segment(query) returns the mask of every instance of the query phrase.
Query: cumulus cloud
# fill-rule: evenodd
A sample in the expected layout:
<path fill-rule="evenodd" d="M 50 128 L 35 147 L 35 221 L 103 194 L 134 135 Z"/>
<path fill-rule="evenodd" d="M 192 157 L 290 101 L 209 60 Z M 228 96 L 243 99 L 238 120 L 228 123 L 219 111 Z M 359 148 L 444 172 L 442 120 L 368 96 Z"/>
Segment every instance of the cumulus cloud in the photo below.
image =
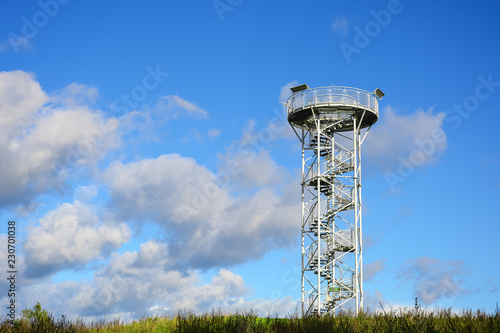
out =
<path fill-rule="evenodd" d="M 266 147 L 277 131 L 277 122 L 267 124 L 263 131 L 256 131 L 252 122 L 241 139 L 220 156 L 219 172 L 211 171 L 193 159 L 176 154 L 168 154 L 132 162 L 116 162 L 106 167 L 104 173 L 97 173 L 92 186 L 79 181 L 75 188 L 73 203 L 64 203 L 45 213 L 38 224 L 29 229 L 23 247 L 23 284 L 22 306 L 30 307 L 38 301 L 50 305 L 50 311 L 92 319 L 103 314 L 109 319 L 117 315 L 125 319 L 186 308 L 201 312 L 220 308 L 230 310 L 255 308 L 261 312 L 287 314 L 299 303 L 287 296 L 271 300 L 247 300 L 248 291 L 243 278 L 226 269 L 232 265 L 261 257 L 269 251 L 294 244 L 300 233 L 300 196 L 298 182 L 275 162 Z M 127 125 L 137 130 L 139 123 L 156 122 L 149 113 L 167 109 L 170 118 L 183 117 L 207 118 L 208 112 L 176 95 L 163 97 L 157 110 L 133 111 L 119 119 L 105 117 L 100 111 L 89 107 L 100 95 L 96 87 L 74 83 L 50 94 L 45 93 L 32 75 L 19 71 L 0 73 L 0 156 L 6 163 L 1 164 L 0 207 L 23 204 L 27 208 L 37 196 L 63 187 L 68 176 L 77 175 L 78 166 L 91 167 L 108 152 L 120 146 L 119 136 Z M 140 250 L 118 254 L 114 252 L 131 239 L 130 227 L 142 221 L 152 222 L 163 231 L 162 237 L 143 243 Z M 50 277 L 62 270 L 85 269 L 96 263 L 99 267 L 91 280 L 52 282 Z M 105 209 L 92 206 L 96 198 L 109 193 L 109 204 Z M 208 283 L 202 283 L 201 272 L 215 267 L 219 269 Z M 221 131 L 203 132 L 204 137 L 215 139 Z"/>
<path fill-rule="evenodd" d="M 226 188 L 219 185 L 227 180 L 215 175 L 192 159 L 175 154 L 170 154 L 128 164 L 116 163 L 105 172 L 104 180 L 110 191 L 112 208 L 119 213 L 121 218 L 133 219 L 137 218 L 150 220 L 163 227 L 168 234 L 169 250 L 171 257 L 175 259 L 178 265 L 201 268 L 206 268 L 237 263 L 259 257 L 266 252 L 278 246 L 286 246 L 296 239 L 299 221 L 295 218 L 299 212 L 298 193 L 295 200 L 291 200 L 285 195 L 280 196 L 274 189 L 265 187 L 251 194 L 238 196 L 231 195 Z M 232 177 L 228 174 L 223 176 Z"/>
<path fill-rule="evenodd" d="M 140 250 L 118 254 L 114 253 L 108 264 L 97 271 L 92 282 L 78 282 L 67 281 L 56 283 L 41 283 L 24 285 L 22 299 L 25 303 L 34 304 L 38 301 L 42 304 L 52 304 L 51 311 L 73 317 L 91 318 L 101 317 L 112 319 L 119 314 L 123 320 L 136 319 L 144 315 L 165 314 L 172 315 L 181 310 L 191 310 L 199 314 L 219 309 L 230 312 L 245 309 L 255 309 L 265 311 L 276 308 L 278 310 L 287 310 L 293 302 L 288 298 L 273 300 L 256 300 L 248 301 L 246 297 L 249 291 L 242 277 L 226 269 L 219 269 L 208 283 L 201 283 L 201 276 L 195 271 L 182 272 L 171 268 L 168 250 L 165 244 L 151 241 L 142 244 Z"/>
<path fill-rule="evenodd" d="M 227 154 L 221 157 L 223 162 L 221 168 L 224 169 L 234 169 L 234 173 L 238 174 L 238 177 L 234 177 L 233 180 L 232 185 L 236 186 L 241 189 L 250 188 L 255 188 L 263 186 L 275 185 L 283 181 L 283 180 L 288 174 L 285 168 L 278 166 L 268 150 L 261 150 L 257 152 L 251 150 L 245 151 L 229 150 Z"/>
<path fill-rule="evenodd" d="M 152 241 L 149 241 L 141 245 L 140 251 L 121 254 L 113 254 L 109 264 L 95 274 L 93 284 L 88 286 L 90 292 L 82 292 L 74 299 L 80 308 L 83 315 L 92 315 L 107 314 L 120 311 L 141 313 L 150 306 L 161 301 L 165 305 L 172 306 L 180 291 L 199 283 L 199 276 L 193 272 L 183 273 L 169 269 L 170 263 L 167 247 L 163 244 Z"/>
<path fill-rule="evenodd" d="M 463 286 L 463 282 L 462 278 L 465 273 L 465 268 L 462 261 L 443 260 L 439 260 L 427 257 L 418 257 L 420 258 L 408 260 L 403 267 L 398 276 L 402 280 L 407 284 L 412 281 L 414 292 L 418 299 L 423 303 L 429 305 L 435 302 L 445 303 L 460 296 L 466 292 Z"/>
<path fill-rule="evenodd" d="M 60 189 L 68 175 L 79 166 L 93 164 L 111 148 L 117 146 L 119 141 L 116 129 L 119 122 L 115 119 L 105 119 L 100 113 L 83 106 L 75 105 L 71 107 L 48 105 L 49 98 L 32 75 L 21 71 L 0 72 L 0 157 L 3 162 L 0 166 L 0 207 L 23 204 L 27 206 L 36 195 L 55 189 Z"/>
<path fill-rule="evenodd" d="M 126 321 L 136 320 L 145 315 L 173 315 L 184 309 L 199 314 L 220 310 L 224 313 L 232 313 L 239 311 L 252 310 L 262 316 L 277 314 L 281 316 L 294 313 L 298 310 L 299 300 L 294 300 L 289 296 L 273 299 L 262 299 L 248 300 L 249 291 L 242 277 L 226 269 L 219 269 L 207 283 L 202 283 L 201 275 L 195 271 L 182 272 L 171 268 L 171 263 L 166 245 L 152 240 L 142 244 L 140 250 L 120 254 L 114 253 L 109 262 L 95 273 L 92 281 L 66 281 L 55 283 L 47 281 L 29 281 L 23 282 L 23 290 L 19 298 L 22 306 L 30 307 L 37 302 L 50 305 L 50 311 L 56 316 L 63 314 L 72 319 L 79 317 L 85 320 L 93 320 L 100 318 L 111 320 L 118 317 Z"/>
<path fill-rule="evenodd" d="M 0 132 L 0 139 L 5 140 L 13 136 L 22 134 L 24 127 L 32 125 L 34 121 L 33 117 L 48 100 L 48 96 L 46 94 L 35 80 L 33 75 L 22 71 L 13 71 L 11 72 L 0 72 L 0 125 L 2 130 Z"/>
<path fill-rule="evenodd" d="M 29 232 L 24 245 L 24 252 L 26 264 L 25 276 L 30 277 L 40 277 L 65 269 L 75 268 L 86 264 L 89 260 L 99 259 L 103 252 L 108 252 L 119 247 L 130 239 L 130 231 L 127 225 L 123 224 L 114 225 L 107 223 L 100 223 L 99 217 L 93 212 L 92 208 L 77 201 L 73 204 L 63 204 L 40 219 L 39 225 Z"/>
<path fill-rule="evenodd" d="M 220 165 L 219 169 L 231 175 L 231 185 L 236 188 L 243 189 L 253 188 L 277 184 L 290 175 L 283 167 L 278 166 L 268 150 L 263 148 L 275 138 L 267 131 L 263 130 L 257 134 L 255 130 L 255 122 L 250 121 L 243 133 L 241 139 L 236 141 L 229 146 L 224 154 L 219 154 Z"/>
<path fill-rule="evenodd" d="M 381 114 L 379 122 L 374 125 L 363 145 L 363 153 L 367 158 L 367 165 L 384 171 L 397 169 L 403 160 L 407 160 L 415 166 L 421 166 L 435 161 L 436 157 L 447 148 L 447 144 L 446 135 L 442 127 L 445 114 L 443 113 L 434 114 L 432 108 L 425 111 L 419 109 L 412 113 L 405 115 L 400 115 L 393 107 L 387 106 Z"/>
<path fill-rule="evenodd" d="M 68 106 L 83 105 L 90 105 L 95 103 L 99 95 L 98 87 L 81 84 L 75 82 L 70 84 L 63 89 L 55 91 L 51 97 L 51 101 L 55 103 L 64 105 Z"/>
<path fill-rule="evenodd" d="M 105 171 L 103 180 L 110 190 L 112 206 L 121 216 L 132 219 L 144 216 L 163 223 L 187 223 L 192 220 L 186 213 L 181 204 L 188 205 L 195 207 L 199 206 L 198 201 L 204 199 L 202 193 L 206 188 L 218 191 L 225 191 L 218 189 L 212 173 L 205 167 L 200 165 L 193 159 L 176 154 L 167 154 L 154 159 L 146 159 L 127 164 L 119 162 L 114 163 Z M 212 202 L 218 206 L 225 206 L 227 201 L 227 195 L 222 194 Z M 204 209 L 204 213 L 211 217 L 217 215 L 208 204 Z M 216 199 L 221 200 L 216 203 Z"/>
<path fill-rule="evenodd" d="M 332 31 L 339 34 L 343 36 L 347 36 L 349 31 L 349 24 L 345 16 L 342 16 L 337 14 L 332 24 Z"/>

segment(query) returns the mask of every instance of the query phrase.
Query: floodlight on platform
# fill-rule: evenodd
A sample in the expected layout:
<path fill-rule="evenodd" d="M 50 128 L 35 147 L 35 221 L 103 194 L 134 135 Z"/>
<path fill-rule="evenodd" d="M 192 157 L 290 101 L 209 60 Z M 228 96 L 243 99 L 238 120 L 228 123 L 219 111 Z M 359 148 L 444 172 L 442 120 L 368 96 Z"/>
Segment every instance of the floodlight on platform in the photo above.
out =
<path fill-rule="evenodd" d="M 293 87 L 290 88 L 293 93 L 294 93 L 304 90 L 308 90 L 309 88 L 310 87 L 306 84 L 303 84 Z"/>
<path fill-rule="evenodd" d="M 378 88 L 372 93 L 376 95 L 378 99 L 381 99 L 385 94 Z"/>

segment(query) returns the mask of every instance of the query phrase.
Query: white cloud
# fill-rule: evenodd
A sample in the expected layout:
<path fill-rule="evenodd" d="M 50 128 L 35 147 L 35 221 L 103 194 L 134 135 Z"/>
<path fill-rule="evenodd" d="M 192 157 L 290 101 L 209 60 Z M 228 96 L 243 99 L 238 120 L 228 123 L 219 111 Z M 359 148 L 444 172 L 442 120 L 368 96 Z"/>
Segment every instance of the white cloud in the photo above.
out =
<path fill-rule="evenodd" d="M 281 106 L 280 111 L 274 109 L 274 120 L 269 122 L 266 127 L 272 131 L 275 137 L 279 137 L 297 139 L 292 128 L 289 124 L 287 119 L 288 115 L 287 107 L 282 103 L 286 104 L 287 100 L 292 94 L 290 88 L 298 85 L 300 83 L 296 80 L 289 82 L 281 87 L 280 91 L 279 100 Z"/>
<path fill-rule="evenodd" d="M 177 95 L 162 96 L 154 107 L 150 107 L 146 105 L 140 110 L 132 110 L 124 114 L 120 118 L 120 128 L 124 135 L 124 139 L 134 146 L 150 142 L 160 142 L 165 143 L 165 137 L 169 136 L 171 131 L 165 131 L 165 127 L 169 122 L 183 118 L 205 119 L 209 116 L 208 112 L 193 103 L 182 98 Z M 191 128 L 185 135 L 180 138 L 180 143 L 190 143 L 197 142 L 203 144 L 207 136 L 211 139 L 217 137 L 220 131 L 212 130 L 202 133 L 197 128 Z"/>
<path fill-rule="evenodd" d="M 133 110 L 126 113 L 120 117 L 120 127 L 124 135 L 124 139 L 129 142 L 132 146 L 152 142 L 160 142 L 165 143 L 165 137 L 168 137 L 170 131 L 165 131 L 164 127 L 171 121 L 183 118 L 206 119 L 209 115 L 209 113 L 196 105 L 176 95 L 162 96 L 155 107 L 144 106 L 143 110 Z M 218 134 L 214 132 L 203 133 L 192 127 L 190 131 L 180 138 L 180 143 L 194 143 L 192 142 L 204 143 L 205 139 L 208 134 L 211 139 Z"/>
<path fill-rule="evenodd" d="M 236 196 L 230 194 L 227 188 L 219 186 L 224 180 L 217 177 L 204 167 L 199 165 L 192 159 L 171 154 L 127 164 L 116 163 L 105 172 L 104 180 L 110 190 L 112 200 L 111 208 L 118 212 L 120 218 L 150 220 L 163 227 L 168 234 L 169 254 L 178 266 L 206 268 L 243 262 L 253 258 L 257 258 L 276 247 L 286 246 L 296 239 L 299 223 L 296 217 L 299 212 L 299 194 L 290 198 L 292 191 L 284 191 L 285 195 L 279 196 L 274 189 L 265 187 L 252 194 Z"/>
<path fill-rule="evenodd" d="M 48 97 L 37 82 L 34 79 L 34 75 L 21 71 L 13 71 L 9 72 L 0 72 L 0 140 L 5 141 L 16 136 L 22 135 L 25 128 L 31 126 L 35 120 L 34 116 L 48 100 Z"/>
<path fill-rule="evenodd" d="M 99 92 L 97 87 L 84 84 L 75 83 L 71 83 L 63 89 L 55 91 L 51 97 L 52 102 L 68 106 L 83 105 L 90 105 L 95 103 L 99 95 Z"/>
<path fill-rule="evenodd" d="M 258 133 L 255 132 L 255 122 L 250 121 L 243 133 L 241 139 L 234 142 L 227 148 L 224 155 L 220 154 L 219 157 L 221 165 L 219 169 L 230 176 L 231 184 L 232 188 L 245 189 L 256 188 L 278 184 L 286 178 L 290 176 L 288 172 L 285 168 L 278 166 L 268 150 L 263 148 L 277 138 L 272 136 L 272 132 L 264 130 Z"/>
<path fill-rule="evenodd" d="M 145 159 L 137 162 L 126 164 L 119 162 L 113 164 L 104 172 L 104 182 L 110 188 L 113 207 L 123 216 L 132 219 L 144 216 L 162 223 L 187 223 L 191 221 L 190 217 L 186 215 L 181 204 L 198 206 L 198 200 L 202 200 L 202 193 L 205 188 L 217 188 L 211 172 L 203 166 L 197 164 L 194 159 L 183 157 L 177 154 L 167 154 L 154 159 Z M 219 202 L 212 202 L 216 206 L 225 206 L 228 198 L 219 192 L 218 198 Z M 208 219 L 217 215 L 210 206 L 202 208 Z M 217 189 L 215 191 L 225 191 Z"/>
<path fill-rule="evenodd" d="M 332 24 L 332 31 L 339 34 L 343 36 L 347 36 L 349 31 L 349 24 L 345 16 L 335 15 L 335 19 L 333 23 Z"/>
<path fill-rule="evenodd" d="M 158 127 L 164 123 L 164 119 L 160 118 L 164 115 L 159 116 L 149 111 L 139 111 L 135 110 L 124 114 L 119 119 L 120 122 L 119 127 L 122 133 L 123 141 L 127 142 L 131 147 L 136 148 L 137 145 L 153 142 L 160 142 L 161 140 Z"/>
<path fill-rule="evenodd" d="M 109 319 L 117 314 L 125 318 L 137 318 L 147 311 L 177 311 L 185 307 L 201 313 L 219 308 L 231 311 L 254 308 L 265 313 L 289 314 L 298 303 L 289 297 L 267 300 L 247 300 L 248 291 L 242 277 L 224 268 L 257 258 L 274 249 L 288 246 L 298 239 L 300 228 L 300 188 L 287 172 L 275 162 L 266 146 L 279 136 L 277 124 L 271 123 L 262 131 L 256 131 L 251 123 L 242 139 L 230 147 L 221 160 L 220 173 L 215 173 L 191 159 L 173 153 L 129 163 L 117 162 L 109 166 L 93 186 L 81 182 L 75 189 L 73 204 L 66 203 L 45 214 L 27 235 L 23 250 L 23 306 L 31 307 L 38 301 L 55 313 L 91 318 L 103 314 Z M 130 128 L 137 128 L 138 121 L 154 122 L 148 110 L 144 112 L 134 111 L 118 119 L 107 119 L 100 112 L 89 107 L 98 96 L 97 88 L 74 83 L 48 96 L 30 74 L 19 72 L 0 73 L 0 92 L 4 97 L 0 104 L 4 117 L 0 119 L 0 156 L 11 162 L 0 175 L 0 181 L 11 188 L 0 188 L 0 205 L 29 205 L 37 195 L 61 189 L 66 179 L 81 165 L 90 168 L 105 154 L 119 145 L 118 137 L 128 120 Z M 143 221 L 153 222 L 162 229 L 162 239 L 143 243 L 139 252 L 112 253 L 131 238 L 130 227 L 123 223 L 114 223 L 115 219 L 131 223 Z M 177 96 L 166 96 L 159 105 L 173 112 L 168 117 L 208 117 L 208 112 Z M 92 280 L 51 282 L 52 275 L 63 270 L 90 269 L 90 265 L 104 265 L 95 272 Z M 108 193 L 98 181 L 109 189 L 110 202 L 105 210 L 90 205 L 98 195 Z M 201 274 L 193 269 L 208 269 L 221 267 L 209 283 L 201 283 Z M 203 132 L 204 137 L 214 139 L 221 133 L 218 129 Z M 243 155 L 243 150 L 255 152 L 252 156 Z"/>
<path fill-rule="evenodd" d="M 365 264 L 363 270 L 363 277 L 365 281 L 373 281 L 373 277 L 378 273 L 384 270 L 385 268 L 385 263 L 386 259 L 381 259 L 383 260 L 377 260 L 369 264 Z"/>
<path fill-rule="evenodd" d="M 216 138 L 220 135 L 221 131 L 217 129 L 209 129 L 207 133 L 209 138 L 211 139 L 215 139 Z"/>
<path fill-rule="evenodd" d="M 110 149 L 118 146 L 119 141 L 116 129 L 119 122 L 115 119 L 106 119 L 99 113 L 85 106 L 61 107 L 45 106 L 50 99 L 30 74 L 20 71 L 0 72 L 0 158 L 3 162 L 0 166 L 0 206 L 19 205 L 29 206 L 31 201 L 36 195 L 62 187 L 68 174 L 81 165 L 88 165 L 94 163 Z"/>
<path fill-rule="evenodd" d="M 164 110 L 168 112 L 168 118 L 175 119 L 185 115 L 197 118 L 206 118 L 209 114 L 209 113 L 193 103 L 186 100 L 182 98 L 177 95 L 171 95 L 167 96 L 163 96 L 156 108 L 160 111 Z"/>
<path fill-rule="evenodd" d="M 113 254 L 108 264 L 95 273 L 92 281 L 49 283 L 40 282 L 24 284 L 21 299 L 27 307 L 39 302 L 55 314 L 64 314 L 71 318 L 79 317 L 93 319 L 103 317 L 109 319 L 121 315 L 122 320 L 138 319 L 144 315 L 165 314 L 172 315 L 183 309 L 192 310 L 199 314 L 216 309 L 236 309 L 248 291 L 241 276 L 237 275 L 226 269 L 220 269 L 210 282 L 201 284 L 201 276 L 194 271 L 182 272 L 170 268 L 169 254 L 166 246 L 160 243 L 149 241 L 141 245 L 141 250 L 122 254 Z"/>
<path fill-rule="evenodd" d="M 107 223 L 100 223 L 99 217 L 95 214 L 91 208 L 77 201 L 73 204 L 63 204 L 40 219 L 39 225 L 30 231 L 24 244 L 24 254 L 27 265 L 25 273 L 27 277 L 38 277 L 53 273 L 59 270 L 73 268 L 84 265 L 90 260 L 99 259 L 102 253 L 119 247 L 130 239 L 130 231 L 127 225 L 123 224 L 114 225 Z"/>
<path fill-rule="evenodd" d="M 284 296 L 286 297 L 275 299 L 260 299 L 248 301 L 241 305 L 236 309 L 252 309 L 262 317 L 266 316 L 275 317 L 277 316 L 281 318 L 290 317 L 295 317 L 301 315 L 301 303 L 300 299 L 295 300 L 290 296 Z"/>
<path fill-rule="evenodd" d="M 18 306 L 23 307 L 32 307 L 36 302 L 40 302 L 43 308 L 48 309 L 57 317 L 64 313 L 69 319 L 80 318 L 93 321 L 100 317 L 109 321 L 119 316 L 121 320 L 127 321 L 136 320 L 145 315 L 173 315 L 185 310 L 200 314 L 220 310 L 224 313 L 232 313 L 253 310 L 261 316 L 277 314 L 281 316 L 294 313 L 300 302 L 288 296 L 271 300 L 264 299 L 248 300 L 249 291 L 242 277 L 226 269 L 219 269 L 208 282 L 202 283 L 202 276 L 196 271 L 182 272 L 171 268 L 170 256 L 166 245 L 152 240 L 142 244 L 140 250 L 118 254 L 112 254 L 110 261 L 96 272 L 91 281 L 65 281 L 57 283 L 49 281 L 22 281 L 23 285 Z"/>
<path fill-rule="evenodd" d="M 99 188 L 99 186 L 93 185 L 90 185 L 86 186 L 79 186 L 75 188 L 74 193 L 74 199 L 78 201 L 86 204 L 91 202 L 98 194 Z"/>
<path fill-rule="evenodd" d="M 197 285 L 181 290 L 179 297 L 172 304 L 173 308 L 180 309 L 190 309 L 198 313 L 205 312 L 209 309 L 224 308 L 230 307 L 236 300 L 245 295 L 248 291 L 241 276 L 237 275 L 226 269 L 221 269 L 216 276 L 212 279 L 210 284 L 201 285 L 197 286 Z"/>
<path fill-rule="evenodd" d="M 280 91 L 279 100 L 280 104 L 282 103 L 286 103 L 287 99 L 292 95 L 292 93 L 290 89 L 291 88 L 298 85 L 299 84 L 297 80 L 295 80 L 289 82 L 283 86 L 281 87 Z"/>
<path fill-rule="evenodd" d="M 396 170 L 403 160 L 409 160 L 411 164 L 414 154 L 418 154 L 419 159 L 415 166 L 420 166 L 428 164 L 435 161 L 436 157 L 447 148 L 447 142 L 446 135 L 442 127 L 445 114 L 443 113 L 433 114 L 432 108 L 425 111 L 419 109 L 410 114 L 404 115 L 399 115 L 396 110 L 388 106 L 381 112 L 379 121 L 372 128 L 363 144 L 362 152 L 367 158 L 364 164 L 369 168 L 381 169 L 385 171 L 390 170 Z"/>
<path fill-rule="evenodd" d="M 450 302 L 466 292 L 464 287 L 462 278 L 465 272 L 465 268 L 462 261 L 443 260 L 439 260 L 427 257 L 420 257 L 416 259 L 408 260 L 397 276 L 407 284 L 411 281 L 413 281 L 414 292 L 420 302 L 429 305 L 437 302 L 446 304 Z"/>
<path fill-rule="evenodd" d="M 394 308 L 394 307 L 387 302 L 384 298 L 382 293 L 377 289 L 373 292 L 373 296 L 368 290 L 363 291 L 364 300 L 363 298 L 364 311 L 368 312 L 376 312 L 389 311 Z"/>
<path fill-rule="evenodd" d="M 221 156 L 223 162 L 222 169 L 235 169 L 235 173 L 237 176 L 232 178 L 232 185 L 241 189 L 250 188 L 258 188 L 264 186 L 269 186 L 281 183 L 289 174 L 285 168 L 278 166 L 268 150 L 261 150 L 256 152 L 252 150 L 244 151 L 236 151 L 232 150 L 227 152 L 226 156 Z"/>

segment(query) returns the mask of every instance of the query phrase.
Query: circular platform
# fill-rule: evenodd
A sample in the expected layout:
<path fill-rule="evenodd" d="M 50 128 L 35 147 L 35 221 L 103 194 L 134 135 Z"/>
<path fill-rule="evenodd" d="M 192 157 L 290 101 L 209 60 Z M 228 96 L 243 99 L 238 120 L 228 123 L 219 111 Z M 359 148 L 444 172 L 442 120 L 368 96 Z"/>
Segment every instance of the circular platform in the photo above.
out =
<path fill-rule="evenodd" d="M 292 126 L 300 128 L 311 129 L 315 129 L 317 125 L 314 120 L 320 119 L 322 125 L 332 124 L 332 131 L 349 131 L 353 129 L 353 120 L 354 118 L 361 123 L 361 129 L 372 125 L 377 121 L 379 116 L 378 107 L 378 99 L 375 94 L 364 90 L 348 87 L 331 86 L 327 87 L 314 88 L 298 91 L 287 99 L 288 120 Z"/>

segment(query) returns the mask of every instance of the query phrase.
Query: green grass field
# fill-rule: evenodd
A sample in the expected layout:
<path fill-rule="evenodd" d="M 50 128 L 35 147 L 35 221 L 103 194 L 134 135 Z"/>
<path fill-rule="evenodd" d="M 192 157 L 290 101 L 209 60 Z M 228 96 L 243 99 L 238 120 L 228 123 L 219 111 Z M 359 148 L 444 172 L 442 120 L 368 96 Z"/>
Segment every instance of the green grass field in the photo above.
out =
<path fill-rule="evenodd" d="M 260 318 L 251 312 L 241 314 L 225 315 L 219 312 L 202 315 L 195 315 L 189 312 L 181 312 L 173 317 L 156 317 L 144 318 L 125 325 L 119 319 L 111 322 L 99 321 L 85 324 L 81 320 L 71 321 L 64 318 L 56 319 L 38 303 L 31 309 L 24 310 L 20 319 L 13 324 L 1 317 L 0 332 L 45 332 L 49 333 L 66 332 L 212 332 L 302 332 L 306 333 L 325 332 L 350 332 L 354 333 L 387 332 L 500 332 L 500 310 L 498 306 L 494 314 L 488 314 L 482 311 L 467 310 L 457 315 L 449 309 L 431 312 L 424 310 L 416 301 L 414 309 L 402 309 L 398 311 L 364 313 L 355 317 L 348 313 L 334 317 L 309 317 L 304 319 L 292 316 L 285 318 Z"/>

